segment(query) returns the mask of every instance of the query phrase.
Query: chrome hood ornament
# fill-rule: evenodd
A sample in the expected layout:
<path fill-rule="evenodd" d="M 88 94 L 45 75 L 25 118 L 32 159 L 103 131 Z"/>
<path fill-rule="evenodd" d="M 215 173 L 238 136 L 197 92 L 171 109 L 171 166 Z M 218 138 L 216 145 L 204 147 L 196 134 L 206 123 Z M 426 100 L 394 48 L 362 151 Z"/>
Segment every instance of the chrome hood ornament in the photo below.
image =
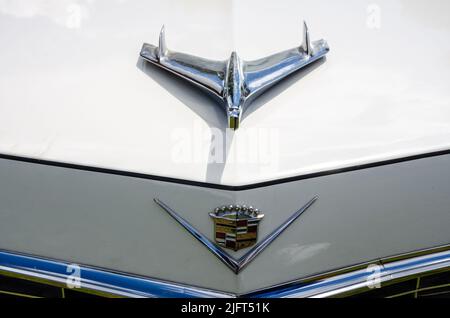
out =
<path fill-rule="evenodd" d="M 326 40 L 311 41 L 307 25 L 304 22 L 303 42 L 301 46 L 288 50 L 254 61 L 244 61 L 240 59 L 236 52 L 232 53 L 230 58 L 225 61 L 213 61 L 187 54 L 169 51 L 166 44 L 164 26 L 161 28 L 158 47 L 150 44 L 144 43 L 140 54 L 142 58 L 185 79 L 210 92 L 224 102 L 227 114 L 229 128 L 235 129 L 239 127 L 242 114 L 247 101 L 255 97 L 290 74 L 308 65 L 325 56 L 330 51 Z"/>

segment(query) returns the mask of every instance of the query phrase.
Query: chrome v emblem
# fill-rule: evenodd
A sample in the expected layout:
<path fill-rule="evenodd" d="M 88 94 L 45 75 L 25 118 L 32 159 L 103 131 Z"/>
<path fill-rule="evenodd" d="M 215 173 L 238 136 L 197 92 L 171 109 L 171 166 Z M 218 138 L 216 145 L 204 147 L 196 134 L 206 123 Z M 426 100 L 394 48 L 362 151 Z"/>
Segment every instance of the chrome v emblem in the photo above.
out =
<path fill-rule="evenodd" d="M 282 224 L 245 254 L 240 258 L 236 260 L 226 252 L 220 248 L 213 242 L 193 227 L 193 226 L 167 205 L 156 197 L 153 201 L 163 209 L 181 225 L 201 243 L 205 246 L 218 258 L 236 274 L 237 274 L 243 269 L 272 242 L 290 225 L 310 207 L 314 204 L 318 197 L 314 197 L 307 203 L 297 211 Z"/>

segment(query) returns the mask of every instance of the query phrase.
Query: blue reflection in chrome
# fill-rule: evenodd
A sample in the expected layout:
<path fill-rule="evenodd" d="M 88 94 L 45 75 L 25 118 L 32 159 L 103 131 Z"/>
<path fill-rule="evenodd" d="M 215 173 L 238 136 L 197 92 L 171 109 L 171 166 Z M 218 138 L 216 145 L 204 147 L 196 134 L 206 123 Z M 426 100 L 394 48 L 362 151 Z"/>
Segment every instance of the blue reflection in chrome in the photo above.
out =
<path fill-rule="evenodd" d="M 204 289 L 186 286 L 154 280 L 92 268 L 80 265 L 80 271 L 81 287 L 84 288 L 104 291 L 108 293 L 125 296 L 138 297 L 188 298 L 232 297 L 229 294 L 211 291 Z M 0 270 L 22 272 L 26 272 L 26 275 L 64 282 L 71 273 L 68 270 L 70 263 L 49 260 L 2 251 L 0 254 Z"/>

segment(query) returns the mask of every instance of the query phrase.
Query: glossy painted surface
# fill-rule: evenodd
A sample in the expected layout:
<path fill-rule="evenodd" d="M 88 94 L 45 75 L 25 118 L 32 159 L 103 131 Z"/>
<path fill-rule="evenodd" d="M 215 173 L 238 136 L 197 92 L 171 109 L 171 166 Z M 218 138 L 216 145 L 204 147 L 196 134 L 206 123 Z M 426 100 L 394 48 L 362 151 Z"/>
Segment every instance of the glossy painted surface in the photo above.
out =
<path fill-rule="evenodd" d="M 85 1 L 2 1 L 0 5 L 0 70 L 0 152 L 9 154 L 231 185 L 245 184 L 450 148 L 450 84 L 449 1 L 388 0 L 372 1 L 350 0 L 343 2 L 329 0 L 309 1 L 285 0 L 262 4 L 258 1 L 111 1 L 107 0 Z M 222 110 L 216 103 L 192 87 L 155 68 L 143 65 L 138 58 L 142 42 L 157 38 L 160 26 L 165 23 L 169 47 L 210 59 L 225 60 L 233 49 L 248 61 L 297 45 L 301 32 L 299 26 L 303 19 L 307 21 L 314 38 L 325 38 L 333 49 L 326 62 L 291 77 L 255 100 L 242 120 L 241 127 L 232 137 L 226 163 L 207 162 L 211 157 L 211 135 L 215 130 L 224 131 Z M 180 159 L 180 142 L 189 144 L 187 155 Z M 256 140 L 249 138 L 255 133 L 263 136 Z"/>
<path fill-rule="evenodd" d="M 5 160 L 0 159 L 0 249 L 14 251 L 114 270 L 157 279 L 239 294 L 253 291 L 381 258 L 448 244 L 450 240 L 449 224 L 450 188 L 450 154 L 424 159 L 241 191 L 230 191 L 197 187 L 165 182 Z M 260 241 L 274 231 L 315 195 L 320 198 L 300 216 L 237 275 L 233 272 L 152 200 L 158 197 L 210 240 L 214 240 L 214 225 L 208 213 L 219 204 L 253 204 L 266 214 L 258 229 Z M 227 252 L 235 259 L 242 257 L 249 249 Z"/>

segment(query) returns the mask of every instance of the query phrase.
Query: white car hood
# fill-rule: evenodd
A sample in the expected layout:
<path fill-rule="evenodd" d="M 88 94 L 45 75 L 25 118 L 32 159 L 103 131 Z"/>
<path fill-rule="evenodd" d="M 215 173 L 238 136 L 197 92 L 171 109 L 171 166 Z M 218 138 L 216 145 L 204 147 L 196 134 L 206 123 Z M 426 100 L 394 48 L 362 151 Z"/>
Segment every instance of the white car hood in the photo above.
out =
<path fill-rule="evenodd" d="M 450 26 L 448 1 L 379 0 L 375 6 L 369 1 L 278 1 L 263 5 L 257 1 L 9 1 L 0 0 L 0 70 L 0 153 L 10 155 L 225 185 L 238 186 L 449 149 L 450 143 Z M 235 49 L 243 59 L 252 60 L 300 45 L 302 19 L 307 20 L 313 40 L 325 38 L 331 49 L 327 59 L 290 77 L 254 101 L 244 118 L 238 131 L 229 134 L 226 160 L 220 162 L 213 133 L 224 132 L 227 119 L 219 104 L 191 85 L 139 60 L 139 53 L 143 42 L 157 44 L 159 30 L 164 23 L 169 49 L 224 61 Z"/>

